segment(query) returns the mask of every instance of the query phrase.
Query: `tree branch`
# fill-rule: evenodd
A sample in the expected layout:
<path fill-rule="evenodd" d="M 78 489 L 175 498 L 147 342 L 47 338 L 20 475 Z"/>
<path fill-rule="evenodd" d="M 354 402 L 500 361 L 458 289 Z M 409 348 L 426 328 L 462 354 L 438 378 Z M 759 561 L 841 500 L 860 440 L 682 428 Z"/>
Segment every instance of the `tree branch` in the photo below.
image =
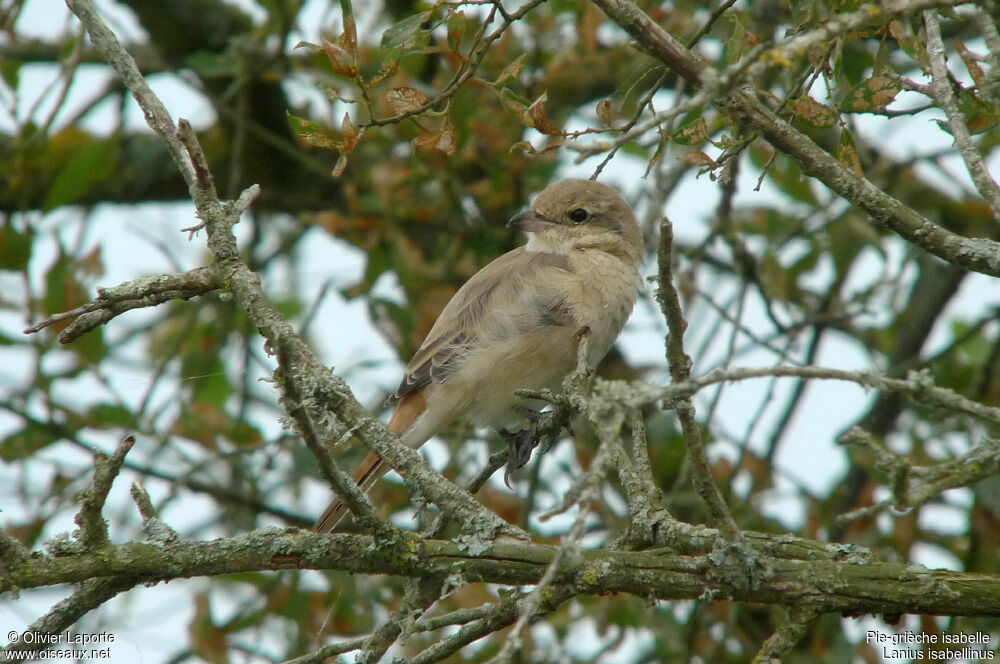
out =
<path fill-rule="evenodd" d="M 638 408 L 664 399 L 669 400 L 688 397 L 706 387 L 719 383 L 769 377 L 793 377 L 811 379 L 828 379 L 852 382 L 865 387 L 893 391 L 905 394 L 924 403 L 957 413 L 974 416 L 994 424 L 1000 424 L 1000 408 L 986 405 L 966 398 L 951 390 L 935 385 L 926 371 L 911 371 L 904 380 L 869 372 L 840 370 L 814 366 L 777 366 L 775 367 L 717 369 L 703 376 L 665 386 L 653 386 L 640 382 L 626 383 L 622 381 L 599 381 L 594 388 L 599 392 L 617 395 L 625 405 Z"/>
<path fill-rule="evenodd" d="M 659 269 L 657 298 L 669 330 L 666 341 L 666 353 L 673 386 L 689 381 L 692 363 L 683 346 L 683 336 L 687 326 L 681 307 L 679 295 L 673 283 L 672 263 L 673 257 L 672 248 L 673 244 L 672 225 L 665 217 L 660 225 L 660 246 L 658 252 Z M 693 474 L 694 488 L 706 505 L 714 523 L 728 540 L 736 540 L 739 536 L 739 529 L 714 482 L 705 453 L 700 429 L 695 419 L 695 411 L 689 395 L 680 397 L 673 406 L 681 425 Z"/>
<path fill-rule="evenodd" d="M 25 329 L 24 334 L 35 333 L 58 322 L 73 318 L 77 319 L 58 336 L 62 344 L 69 343 L 128 310 L 145 307 L 153 307 L 173 299 L 189 299 L 221 288 L 221 284 L 216 281 L 215 271 L 210 267 L 199 267 L 181 274 L 143 277 L 111 287 L 98 288 L 98 296 L 90 302 L 71 310 L 53 315 Z"/>
<path fill-rule="evenodd" d="M 576 594 L 602 594 L 622 592 L 660 599 L 697 599 L 710 590 L 714 598 L 813 607 L 844 614 L 872 613 L 897 614 L 905 613 L 1000 616 L 1000 576 L 926 569 L 909 563 L 874 562 L 862 549 L 846 545 L 824 545 L 792 537 L 745 533 L 747 543 L 774 556 L 787 555 L 791 550 L 824 552 L 812 559 L 765 557 L 773 575 L 754 588 L 727 584 L 719 580 L 717 570 L 705 551 L 688 556 L 673 550 L 623 551 L 580 550 L 578 555 L 564 558 L 552 580 L 552 588 L 566 587 Z M 90 579 L 129 579 L 138 584 L 198 576 L 281 569 L 338 569 L 354 573 L 393 574 L 414 578 L 443 577 L 455 573 L 468 581 L 513 585 L 538 584 L 558 553 L 560 547 L 510 540 L 497 541 L 482 555 L 473 555 L 457 543 L 402 534 L 399 540 L 344 534 L 330 535 L 266 528 L 229 538 L 209 541 L 189 541 L 165 545 L 134 542 L 90 553 L 57 557 L 37 556 L 0 575 L 0 592 L 80 582 Z M 718 531 L 699 530 L 709 540 L 718 542 Z"/>
<path fill-rule="evenodd" d="M 776 148 L 794 159 L 805 174 L 817 178 L 833 191 L 868 213 L 872 218 L 933 255 L 970 270 L 1000 277 L 1000 243 L 984 238 L 967 238 L 948 231 L 881 190 L 868 180 L 854 173 L 748 93 L 737 90 L 716 98 L 715 105 L 734 119 L 755 129 Z M 689 50 L 665 31 L 635 4 L 626 0 L 593 0 L 606 14 L 632 36 L 641 48 L 669 66 L 696 88 L 702 88 L 718 75 L 702 58 Z M 888 2 L 883 5 L 867 5 L 857 11 L 866 11 L 870 22 L 885 20 L 899 12 L 950 4 L 945 2 L 915 0 L 908 2 Z"/>
<path fill-rule="evenodd" d="M 67 5 L 85 27 L 93 44 L 103 55 L 105 59 L 116 71 L 143 111 L 147 124 L 159 135 L 163 138 L 172 157 L 189 187 L 196 181 L 191 162 L 178 136 L 176 128 L 167 110 L 145 81 L 134 59 L 121 45 L 115 36 L 103 21 L 90 0 L 66 0 Z"/>
<path fill-rule="evenodd" d="M 945 59 L 944 45 L 942 40 L 940 24 L 936 13 L 931 10 L 925 10 L 923 15 L 927 33 L 927 50 L 931 65 L 932 81 L 929 90 L 938 105 L 946 114 L 948 126 L 973 182 L 977 189 L 992 211 L 995 219 L 1000 223 L 1000 187 L 990 174 L 976 146 L 953 93 L 951 80 Z"/>

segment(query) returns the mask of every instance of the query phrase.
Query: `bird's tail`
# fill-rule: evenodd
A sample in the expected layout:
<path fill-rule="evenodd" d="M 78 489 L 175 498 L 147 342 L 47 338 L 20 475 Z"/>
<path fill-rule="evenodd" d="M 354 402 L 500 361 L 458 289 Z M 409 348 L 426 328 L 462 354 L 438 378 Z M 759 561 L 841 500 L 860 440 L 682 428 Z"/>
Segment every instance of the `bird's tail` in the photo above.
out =
<path fill-rule="evenodd" d="M 401 398 L 387 426 L 391 431 L 400 434 L 408 430 L 425 409 L 426 405 L 422 393 L 418 391 Z M 352 478 L 364 492 L 367 492 L 376 481 L 389 470 L 377 452 L 370 452 L 352 474 Z M 313 526 L 313 530 L 320 532 L 331 532 L 350 511 L 339 498 L 334 498 L 322 515 Z"/>

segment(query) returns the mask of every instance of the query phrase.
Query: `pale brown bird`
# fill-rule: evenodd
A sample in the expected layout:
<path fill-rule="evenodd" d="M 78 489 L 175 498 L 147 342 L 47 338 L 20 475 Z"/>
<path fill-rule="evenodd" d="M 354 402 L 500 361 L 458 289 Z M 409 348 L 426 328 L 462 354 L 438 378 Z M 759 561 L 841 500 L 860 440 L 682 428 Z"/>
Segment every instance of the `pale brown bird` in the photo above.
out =
<path fill-rule="evenodd" d="M 462 419 L 476 426 L 508 427 L 524 419 L 524 401 L 515 395 L 515 389 L 556 389 L 576 366 L 579 334 L 587 330 L 587 364 L 595 367 L 614 343 L 633 307 L 636 298 L 642 254 L 641 234 L 629 205 L 612 189 L 595 181 L 569 180 L 548 185 L 536 198 L 530 210 L 515 215 L 507 225 L 528 233 L 528 244 L 499 257 L 471 277 L 447 304 L 408 366 L 395 395 L 399 400 L 388 426 L 408 446 L 417 448 L 450 423 Z M 354 481 L 366 492 L 388 469 L 378 454 L 371 452 L 353 474 Z M 347 513 L 347 508 L 335 498 L 313 528 L 323 533 L 332 530 Z"/>

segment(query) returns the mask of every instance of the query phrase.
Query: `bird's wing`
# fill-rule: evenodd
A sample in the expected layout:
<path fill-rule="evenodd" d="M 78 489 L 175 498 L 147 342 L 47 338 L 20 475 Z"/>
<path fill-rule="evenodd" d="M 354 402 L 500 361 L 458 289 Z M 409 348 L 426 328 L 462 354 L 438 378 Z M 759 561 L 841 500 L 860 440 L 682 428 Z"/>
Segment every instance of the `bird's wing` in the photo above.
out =
<path fill-rule="evenodd" d="M 432 383 L 442 383 L 458 369 L 470 348 L 480 344 L 501 341 L 507 337 L 549 325 L 572 325 L 567 305 L 554 286 L 565 279 L 570 267 L 564 255 L 526 251 L 521 247 L 501 256 L 483 268 L 465 283 L 447 304 L 409 364 L 395 396 L 402 397 Z"/>

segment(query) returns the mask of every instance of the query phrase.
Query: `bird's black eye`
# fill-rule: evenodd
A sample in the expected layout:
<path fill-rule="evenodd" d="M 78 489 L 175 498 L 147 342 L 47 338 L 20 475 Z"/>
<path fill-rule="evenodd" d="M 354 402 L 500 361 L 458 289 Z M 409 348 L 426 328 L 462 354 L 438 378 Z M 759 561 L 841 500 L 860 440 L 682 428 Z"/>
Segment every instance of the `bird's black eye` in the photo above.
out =
<path fill-rule="evenodd" d="M 584 222 L 588 219 L 589 215 L 586 209 L 578 208 L 571 211 L 569 216 L 571 220 L 575 223 L 579 224 Z"/>

